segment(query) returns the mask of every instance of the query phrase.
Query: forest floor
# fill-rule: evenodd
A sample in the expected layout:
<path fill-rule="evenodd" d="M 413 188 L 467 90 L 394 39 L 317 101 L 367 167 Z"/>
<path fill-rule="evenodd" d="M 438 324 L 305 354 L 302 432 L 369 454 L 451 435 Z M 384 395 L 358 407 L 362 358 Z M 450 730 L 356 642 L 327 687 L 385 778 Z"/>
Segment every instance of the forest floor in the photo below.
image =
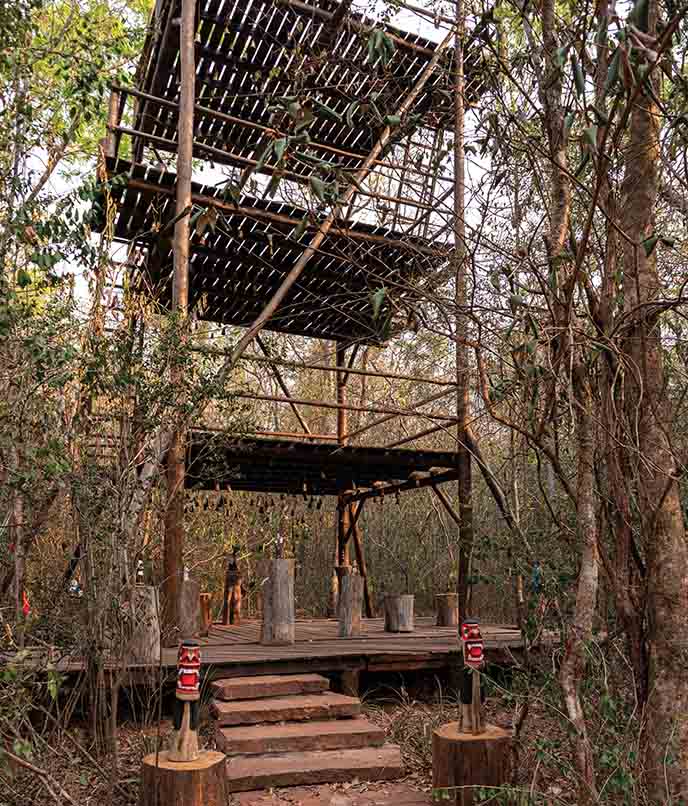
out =
<path fill-rule="evenodd" d="M 129 806 L 136 803 L 141 759 L 160 743 L 164 745 L 172 724 L 165 720 L 159 728 L 126 723 L 119 728 L 118 769 L 113 777 L 110 762 L 99 763 L 90 752 L 85 728 L 73 728 L 38 744 L 43 748 L 29 759 L 35 770 L 15 769 L 12 776 L 0 763 L 0 804 L 8 806 L 46 806 L 58 803 L 83 806 Z M 237 794 L 230 797 L 231 806 L 412 806 L 431 803 L 432 731 L 439 725 L 459 719 L 456 703 L 441 698 L 432 703 L 414 701 L 403 691 L 392 692 L 387 703 L 378 697 L 365 702 L 366 715 L 387 730 L 388 740 L 401 746 L 407 774 L 401 781 L 374 783 L 354 782 L 329 786 L 299 787 Z M 554 712 L 534 701 L 516 750 L 514 785 L 527 792 L 539 794 L 530 803 L 573 804 L 571 780 L 566 780 L 567 759 L 562 756 L 558 764 L 550 749 L 559 747 L 564 754 L 567 745 L 564 721 Z M 501 696 L 489 696 L 485 704 L 486 720 L 509 729 L 514 719 L 513 699 L 506 692 Z M 213 743 L 207 727 L 201 737 L 205 747 Z M 548 755 L 542 752 L 543 736 L 550 751 Z"/>

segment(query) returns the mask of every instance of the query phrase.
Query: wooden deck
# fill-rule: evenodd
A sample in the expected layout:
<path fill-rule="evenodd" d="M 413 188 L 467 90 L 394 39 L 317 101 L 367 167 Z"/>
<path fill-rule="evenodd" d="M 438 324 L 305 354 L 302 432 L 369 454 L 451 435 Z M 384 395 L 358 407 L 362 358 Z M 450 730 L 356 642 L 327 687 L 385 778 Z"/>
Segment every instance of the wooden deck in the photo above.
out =
<path fill-rule="evenodd" d="M 436 627 L 432 617 L 416 618 L 414 633 L 407 634 L 385 633 L 382 619 L 367 619 L 363 621 L 364 635 L 356 638 L 341 638 L 337 636 L 338 625 L 335 619 L 298 620 L 296 624 L 296 641 L 291 646 L 264 646 L 260 644 L 260 621 L 248 621 L 237 627 L 214 624 L 207 638 L 202 639 L 202 662 L 208 676 L 212 678 L 259 674 L 313 671 L 328 672 L 357 671 L 382 672 L 447 668 L 454 663 L 460 650 L 455 629 Z M 496 625 L 482 625 L 487 658 L 494 662 L 508 662 L 518 655 L 522 646 L 521 634 L 515 627 Z M 165 649 L 162 658 L 163 667 L 176 666 L 176 649 Z"/>

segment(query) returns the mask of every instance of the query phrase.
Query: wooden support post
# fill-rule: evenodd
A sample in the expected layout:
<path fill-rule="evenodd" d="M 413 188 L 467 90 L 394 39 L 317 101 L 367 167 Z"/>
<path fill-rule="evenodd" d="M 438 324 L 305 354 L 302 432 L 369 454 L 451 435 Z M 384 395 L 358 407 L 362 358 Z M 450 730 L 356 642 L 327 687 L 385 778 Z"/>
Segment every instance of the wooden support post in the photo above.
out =
<path fill-rule="evenodd" d="M 403 633 L 409 633 L 414 631 L 414 596 L 411 594 L 404 595 L 386 595 L 384 601 L 384 628 L 386 632 Z"/>
<path fill-rule="evenodd" d="M 447 593 L 445 594 L 437 594 L 435 597 L 437 618 L 436 622 L 437 626 L 446 627 L 458 627 L 459 622 L 458 615 L 458 593 Z"/>
<path fill-rule="evenodd" d="M 241 612 L 242 594 L 241 590 L 242 578 L 238 565 L 237 555 L 238 549 L 234 546 L 232 555 L 228 560 L 223 593 L 223 604 L 221 620 L 223 625 L 233 624 L 238 626 L 241 622 Z"/>
<path fill-rule="evenodd" d="M 338 498 L 337 521 L 338 567 L 350 566 L 347 538 L 351 521 L 351 512 L 348 504 L 340 494 Z M 348 411 L 344 407 L 346 403 L 346 377 L 344 371 L 338 370 L 336 377 L 336 398 L 338 406 L 337 411 L 336 429 L 337 441 L 340 446 L 344 446 L 347 442 L 346 437 L 348 418 Z M 335 362 L 337 366 L 344 367 L 346 362 L 346 347 L 338 342 L 336 346 Z M 341 575 L 339 581 L 341 587 Z"/>
<path fill-rule="evenodd" d="M 361 615 L 363 592 L 363 578 L 358 574 L 349 572 L 344 574 L 340 577 L 340 587 L 338 607 L 339 637 L 347 638 L 359 636 L 362 632 Z"/>
<path fill-rule="evenodd" d="M 494 792 L 488 793 L 498 802 L 498 788 L 508 784 L 511 752 L 511 734 L 507 730 L 491 725 L 486 726 L 483 732 L 477 735 L 462 732 L 458 722 L 451 722 L 433 731 L 433 799 L 437 802 L 466 806 L 484 802 L 478 795 L 478 789 L 495 788 Z"/>
<path fill-rule="evenodd" d="M 134 664 L 149 664 L 157 666 L 160 660 L 161 652 L 158 592 L 156 586 L 136 585 L 133 591 L 132 602 L 133 608 L 132 635 L 127 654 L 127 663 Z"/>
<path fill-rule="evenodd" d="M 200 586 L 197 581 L 187 578 L 185 575 L 180 588 L 178 621 L 180 634 L 182 638 L 191 638 L 199 635 L 202 628 L 201 601 L 200 596 Z"/>
<path fill-rule="evenodd" d="M 294 559 L 273 559 L 270 563 L 269 576 L 264 585 L 264 598 L 261 643 L 268 645 L 288 645 L 294 643 L 295 634 L 294 591 Z"/>
<path fill-rule="evenodd" d="M 182 0 L 180 31 L 180 96 L 178 134 L 176 201 L 176 215 L 178 219 L 175 225 L 173 247 L 173 288 L 172 311 L 179 318 L 182 338 L 186 336 L 188 308 L 188 284 L 192 171 L 195 89 L 195 38 L 196 16 L 195 0 Z M 163 593 L 166 632 L 170 641 L 176 643 L 179 621 L 180 590 L 183 563 L 184 528 L 185 433 L 177 430 L 172 439 L 167 458 L 168 501 L 165 516 L 164 571 Z M 181 386 L 184 371 L 176 368 L 172 372 L 172 384 Z"/>
<path fill-rule="evenodd" d="M 208 636 L 212 622 L 211 607 L 212 593 L 206 592 L 200 593 L 201 623 L 201 630 L 200 634 L 203 636 Z"/>

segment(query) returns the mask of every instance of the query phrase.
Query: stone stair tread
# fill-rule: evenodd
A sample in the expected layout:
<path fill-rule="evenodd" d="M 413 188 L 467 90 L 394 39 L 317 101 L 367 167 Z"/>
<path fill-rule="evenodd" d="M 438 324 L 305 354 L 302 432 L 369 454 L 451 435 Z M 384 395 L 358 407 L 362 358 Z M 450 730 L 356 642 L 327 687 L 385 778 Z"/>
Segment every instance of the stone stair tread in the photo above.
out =
<path fill-rule="evenodd" d="M 265 675 L 250 677 L 240 677 L 217 680 L 211 684 L 211 692 L 215 698 L 226 701 L 249 700 L 267 697 L 320 693 L 329 690 L 329 680 L 321 675 L 307 673 L 291 675 Z"/>
<path fill-rule="evenodd" d="M 344 782 L 356 779 L 360 781 L 391 780 L 402 776 L 404 772 L 399 746 L 387 744 L 380 747 L 337 750 L 296 752 L 262 756 L 234 756 L 227 760 L 227 779 L 229 792 L 237 792 L 279 787 Z"/>
<path fill-rule="evenodd" d="M 295 751 L 306 751 L 344 749 L 381 746 L 385 739 L 385 731 L 364 718 L 360 717 L 351 719 L 247 725 L 217 729 L 216 738 L 218 749 L 232 756 L 237 755 L 280 753 Z"/>
<path fill-rule="evenodd" d="M 214 700 L 210 702 L 210 712 L 221 726 L 275 722 L 326 719 L 359 716 L 361 708 L 360 699 L 327 691 L 320 694 L 267 698 L 251 700 L 230 701 Z"/>

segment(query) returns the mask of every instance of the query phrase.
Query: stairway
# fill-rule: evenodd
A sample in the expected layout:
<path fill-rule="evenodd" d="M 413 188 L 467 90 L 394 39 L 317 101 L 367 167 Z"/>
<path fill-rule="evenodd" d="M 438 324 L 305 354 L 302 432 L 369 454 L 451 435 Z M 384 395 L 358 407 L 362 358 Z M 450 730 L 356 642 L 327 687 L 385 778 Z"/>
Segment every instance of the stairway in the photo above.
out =
<path fill-rule="evenodd" d="M 213 699 L 209 709 L 216 722 L 216 738 L 218 749 L 228 754 L 227 775 L 229 792 L 236 792 L 277 787 L 343 782 L 355 779 L 361 781 L 390 780 L 404 775 L 398 746 L 385 743 L 384 731 L 361 716 L 360 699 L 331 692 L 327 678 L 313 674 L 295 675 L 271 675 L 220 680 L 211 684 Z"/>

